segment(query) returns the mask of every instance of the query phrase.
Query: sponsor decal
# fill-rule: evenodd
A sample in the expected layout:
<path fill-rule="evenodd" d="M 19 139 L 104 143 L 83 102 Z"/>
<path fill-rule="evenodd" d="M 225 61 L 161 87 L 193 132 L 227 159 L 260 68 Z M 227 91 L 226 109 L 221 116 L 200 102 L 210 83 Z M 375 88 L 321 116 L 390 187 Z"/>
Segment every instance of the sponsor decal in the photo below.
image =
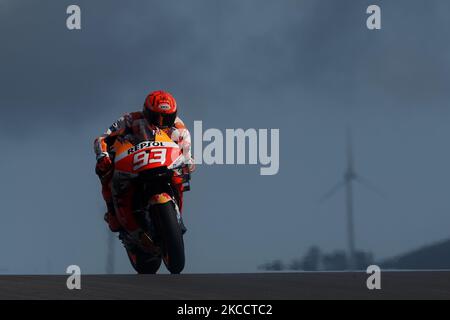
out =
<path fill-rule="evenodd" d="M 154 141 L 148 141 L 140 143 L 129 149 L 128 148 L 127 154 L 129 155 L 135 152 L 146 148 L 153 147 L 168 147 L 168 146 L 172 147 L 173 146 L 169 143 L 160 142 Z"/>

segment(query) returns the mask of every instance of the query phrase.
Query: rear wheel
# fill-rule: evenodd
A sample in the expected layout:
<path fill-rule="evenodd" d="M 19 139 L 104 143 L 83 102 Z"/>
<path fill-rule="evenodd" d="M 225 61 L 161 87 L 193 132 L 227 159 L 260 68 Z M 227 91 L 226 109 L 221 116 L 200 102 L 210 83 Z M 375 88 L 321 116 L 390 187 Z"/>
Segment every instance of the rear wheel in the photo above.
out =
<path fill-rule="evenodd" d="M 155 274 L 159 269 L 162 261 L 161 257 L 150 254 L 137 250 L 134 252 L 127 250 L 127 254 L 132 265 L 138 274 Z"/>
<path fill-rule="evenodd" d="M 185 258 L 184 245 L 182 231 L 178 222 L 177 215 L 173 202 L 168 202 L 163 204 L 159 204 L 155 206 L 157 210 L 161 229 L 162 245 L 162 258 L 168 270 L 173 274 L 179 274 L 184 269 L 185 263 Z"/>

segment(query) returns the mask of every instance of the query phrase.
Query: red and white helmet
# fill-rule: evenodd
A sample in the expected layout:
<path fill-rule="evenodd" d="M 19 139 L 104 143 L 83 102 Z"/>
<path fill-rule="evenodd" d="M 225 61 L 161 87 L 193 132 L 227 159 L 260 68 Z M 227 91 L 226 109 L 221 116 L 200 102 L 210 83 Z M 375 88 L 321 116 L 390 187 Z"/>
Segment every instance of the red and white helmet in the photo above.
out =
<path fill-rule="evenodd" d="M 161 128 L 173 127 L 177 114 L 177 106 L 175 98 L 169 93 L 161 90 L 158 91 L 155 91 L 149 94 L 145 100 L 143 111 L 144 116 L 149 123 Z"/>

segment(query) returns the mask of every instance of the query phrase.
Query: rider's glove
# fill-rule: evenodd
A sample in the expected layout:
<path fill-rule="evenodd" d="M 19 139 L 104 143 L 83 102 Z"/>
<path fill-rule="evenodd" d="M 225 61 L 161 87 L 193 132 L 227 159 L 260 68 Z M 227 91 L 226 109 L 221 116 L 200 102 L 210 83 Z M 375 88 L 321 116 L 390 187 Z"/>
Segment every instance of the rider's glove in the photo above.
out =
<path fill-rule="evenodd" d="M 191 156 L 188 160 L 187 158 L 186 165 L 188 165 L 184 168 L 184 172 L 185 174 L 194 172 L 196 168 L 194 159 Z"/>
<path fill-rule="evenodd" d="M 111 172 L 113 168 L 112 162 L 109 156 L 110 155 L 104 155 L 97 160 L 96 168 L 95 169 L 97 175 L 102 178 Z"/>

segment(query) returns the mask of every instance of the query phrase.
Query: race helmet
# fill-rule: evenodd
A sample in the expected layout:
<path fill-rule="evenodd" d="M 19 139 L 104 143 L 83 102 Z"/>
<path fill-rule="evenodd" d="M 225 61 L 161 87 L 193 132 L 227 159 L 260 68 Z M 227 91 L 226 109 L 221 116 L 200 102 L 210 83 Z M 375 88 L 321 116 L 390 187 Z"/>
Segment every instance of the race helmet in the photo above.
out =
<path fill-rule="evenodd" d="M 144 116 L 148 122 L 148 123 L 156 126 L 162 128 L 172 127 L 174 123 L 177 116 L 177 106 L 175 98 L 169 93 L 164 91 L 155 91 L 149 94 L 145 100 L 143 111 Z"/>

